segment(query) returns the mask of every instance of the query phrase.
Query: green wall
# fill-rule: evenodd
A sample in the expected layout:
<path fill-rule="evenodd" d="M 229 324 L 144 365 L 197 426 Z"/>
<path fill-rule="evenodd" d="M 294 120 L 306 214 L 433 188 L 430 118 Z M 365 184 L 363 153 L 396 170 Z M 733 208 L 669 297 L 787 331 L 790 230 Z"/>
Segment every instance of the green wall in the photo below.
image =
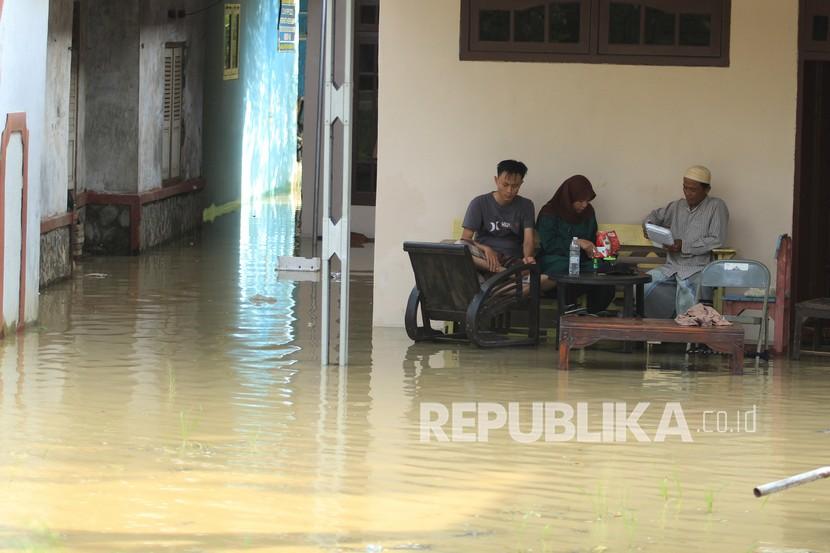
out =
<path fill-rule="evenodd" d="M 206 12 L 208 27 L 205 78 L 204 141 L 204 175 L 207 181 L 207 202 L 219 205 L 239 200 L 257 201 L 263 196 L 289 192 L 296 165 L 296 113 L 298 78 L 298 56 L 296 48 L 291 53 L 278 52 L 277 33 L 280 5 L 279 0 L 239 0 L 241 7 L 240 77 L 236 80 L 223 81 L 223 39 L 224 9 L 222 3 Z"/>

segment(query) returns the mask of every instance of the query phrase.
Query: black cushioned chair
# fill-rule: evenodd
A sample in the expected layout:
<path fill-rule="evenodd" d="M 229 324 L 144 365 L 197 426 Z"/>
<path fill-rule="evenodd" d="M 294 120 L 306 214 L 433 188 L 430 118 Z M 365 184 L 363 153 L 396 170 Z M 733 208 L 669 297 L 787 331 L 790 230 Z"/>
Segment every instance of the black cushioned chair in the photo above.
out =
<path fill-rule="evenodd" d="M 482 281 L 467 246 L 460 244 L 405 242 L 403 248 L 409 255 L 416 283 L 408 299 L 405 316 L 405 325 L 408 336 L 415 341 L 468 340 L 481 347 L 536 345 L 539 341 L 539 319 L 540 273 L 537 265 L 515 265 Z M 511 328 L 511 315 L 519 312 L 526 327 L 521 330 L 527 336 L 515 336 L 517 329 Z M 454 321 L 454 332 L 448 333 L 433 329 L 430 323 L 434 321 Z M 530 275 L 529 281 L 523 285 L 524 274 Z M 421 315 L 421 326 L 418 322 L 419 308 Z"/>

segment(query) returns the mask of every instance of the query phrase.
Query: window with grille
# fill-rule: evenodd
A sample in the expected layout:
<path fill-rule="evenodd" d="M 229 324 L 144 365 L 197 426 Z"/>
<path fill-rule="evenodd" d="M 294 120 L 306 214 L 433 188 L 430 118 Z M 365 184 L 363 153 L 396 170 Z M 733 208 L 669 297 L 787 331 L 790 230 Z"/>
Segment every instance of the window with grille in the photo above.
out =
<path fill-rule="evenodd" d="M 462 0 L 460 58 L 466 60 L 534 61 L 671 65 L 695 65 L 728 66 L 729 36 L 731 0 Z"/>
<path fill-rule="evenodd" d="M 227 80 L 239 79 L 239 62 L 240 8 L 240 4 L 225 4 L 224 9 L 224 69 L 223 78 Z"/>
<path fill-rule="evenodd" d="M 809 52 L 818 52 L 823 53 L 830 52 L 830 0 L 806 0 L 803 9 L 804 15 L 800 19 L 800 46 L 802 51 Z"/>
<path fill-rule="evenodd" d="M 182 114 L 183 86 L 183 61 L 184 47 L 180 45 L 168 46 L 164 50 L 164 77 L 163 110 L 162 170 L 162 181 L 169 181 L 178 179 L 181 175 Z"/>

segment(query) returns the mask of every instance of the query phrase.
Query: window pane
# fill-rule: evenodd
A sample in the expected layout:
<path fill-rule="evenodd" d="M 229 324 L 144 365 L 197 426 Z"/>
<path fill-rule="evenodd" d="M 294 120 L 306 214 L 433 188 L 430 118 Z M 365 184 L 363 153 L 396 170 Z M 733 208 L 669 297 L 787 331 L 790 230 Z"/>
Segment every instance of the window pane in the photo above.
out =
<path fill-rule="evenodd" d="M 238 58 L 239 54 L 239 23 L 240 17 L 238 13 L 232 17 L 232 61 L 231 59 L 232 68 L 238 68 L 239 66 Z"/>
<path fill-rule="evenodd" d="M 682 46 L 711 46 L 711 15 L 707 14 L 681 14 L 679 21 L 679 44 Z"/>
<path fill-rule="evenodd" d="M 675 41 L 675 14 L 654 8 L 646 8 L 645 19 L 645 43 L 657 45 L 674 45 Z"/>
<path fill-rule="evenodd" d="M 569 2 L 567 3 L 554 3 L 550 4 L 550 27 L 549 38 L 550 42 L 565 43 L 578 43 L 580 39 L 580 2 Z"/>
<path fill-rule="evenodd" d="M 378 6 L 370 5 L 363 5 L 360 7 L 359 18 L 360 24 L 365 25 L 377 25 L 378 21 Z"/>
<path fill-rule="evenodd" d="M 812 40 L 817 41 L 827 41 L 828 37 L 828 16 L 817 15 L 813 17 L 813 21 Z"/>
<path fill-rule="evenodd" d="M 360 91 L 371 91 L 375 89 L 375 77 L 371 75 L 359 75 L 358 87 Z"/>
<path fill-rule="evenodd" d="M 225 14 L 224 37 L 224 69 L 231 69 L 231 17 L 229 14 Z"/>
<path fill-rule="evenodd" d="M 640 5 L 616 3 L 611 3 L 609 17 L 609 44 L 640 44 L 640 15 L 641 9 Z"/>
<path fill-rule="evenodd" d="M 504 10 L 481 10 L 479 16 L 479 40 L 484 41 L 498 41 L 505 42 L 510 40 L 510 11 Z"/>
<path fill-rule="evenodd" d="M 360 163 L 356 167 L 356 173 L 353 185 L 353 192 L 372 193 L 375 191 L 375 183 L 374 172 L 370 164 Z"/>
<path fill-rule="evenodd" d="M 514 40 L 521 42 L 544 42 L 545 18 L 545 6 L 541 5 L 526 9 L 514 11 Z"/>
<path fill-rule="evenodd" d="M 376 62 L 377 58 L 375 45 L 371 44 L 359 44 L 358 62 L 359 72 L 364 73 L 377 73 Z"/>

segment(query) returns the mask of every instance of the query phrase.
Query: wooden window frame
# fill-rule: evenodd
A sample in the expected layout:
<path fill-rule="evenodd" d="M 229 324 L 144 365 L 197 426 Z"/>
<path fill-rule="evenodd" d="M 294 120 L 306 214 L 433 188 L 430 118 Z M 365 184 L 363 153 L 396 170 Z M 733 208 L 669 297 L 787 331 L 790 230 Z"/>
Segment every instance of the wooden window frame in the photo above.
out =
<path fill-rule="evenodd" d="M 465 61 L 511 61 L 597 63 L 641 65 L 729 67 L 731 0 L 461 0 L 460 41 L 460 60 Z M 712 14 L 712 44 L 708 46 L 667 46 L 642 44 L 636 45 L 608 44 L 609 18 L 609 6 L 611 2 L 630 3 L 677 13 L 689 13 L 682 10 Z M 513 41 L 501 42 L 478 41 L 478 10 L 483 8 L 513 10 L 544 4 L 546 7 L 555 2 L 579 2 L 581 6 L 580 37 L 579 47 L 574 43 L 530 43 Z M 676 23 L 675 37 L 679 36 L 679 23 Z M 640 21 L 646 12 L 643 8 Z M 645 31 L 641 22 L 641 34 Z"/>
<path fill-rule="evenodd" d="M 830 53 L 830 38 L 826 41 L 817 41 L 812 39 L 813 31 L 812 27 L 815 16 L 824 16 L 830 18 L 830 0 L 802 0 L 802 13 L 806 15 L 800 18 L 800 46 L 800 50 L 805 52 L 826 53 Z"/>
<path fill-rule="evenodd" d="M 237 3 L 224 3 L 223 30 L 223 80 L 239 80 L 240 51 L 241 33 L 241 4 Z M 225 54 L 227 50 L 230 50 L 230 60 L 226 60 Z M 229 28 L 229 37 L 225 29 L 226 24 Z"/>
<path fill-rule="evenodd" d="M 174 185 L 182 181 L 182 159 L 185 131 L 184 108 L 185 76 L 185 70 L 187 46 L 185 42 L 165 42 L 164 47 L 164 58 L 163 65 L 165 73 L 163 77 L 162 112 L 162 163 L 161 170 L 163 187 Z M 171 57 L 169 79 L 166 71 L 168 51 Z"/>

